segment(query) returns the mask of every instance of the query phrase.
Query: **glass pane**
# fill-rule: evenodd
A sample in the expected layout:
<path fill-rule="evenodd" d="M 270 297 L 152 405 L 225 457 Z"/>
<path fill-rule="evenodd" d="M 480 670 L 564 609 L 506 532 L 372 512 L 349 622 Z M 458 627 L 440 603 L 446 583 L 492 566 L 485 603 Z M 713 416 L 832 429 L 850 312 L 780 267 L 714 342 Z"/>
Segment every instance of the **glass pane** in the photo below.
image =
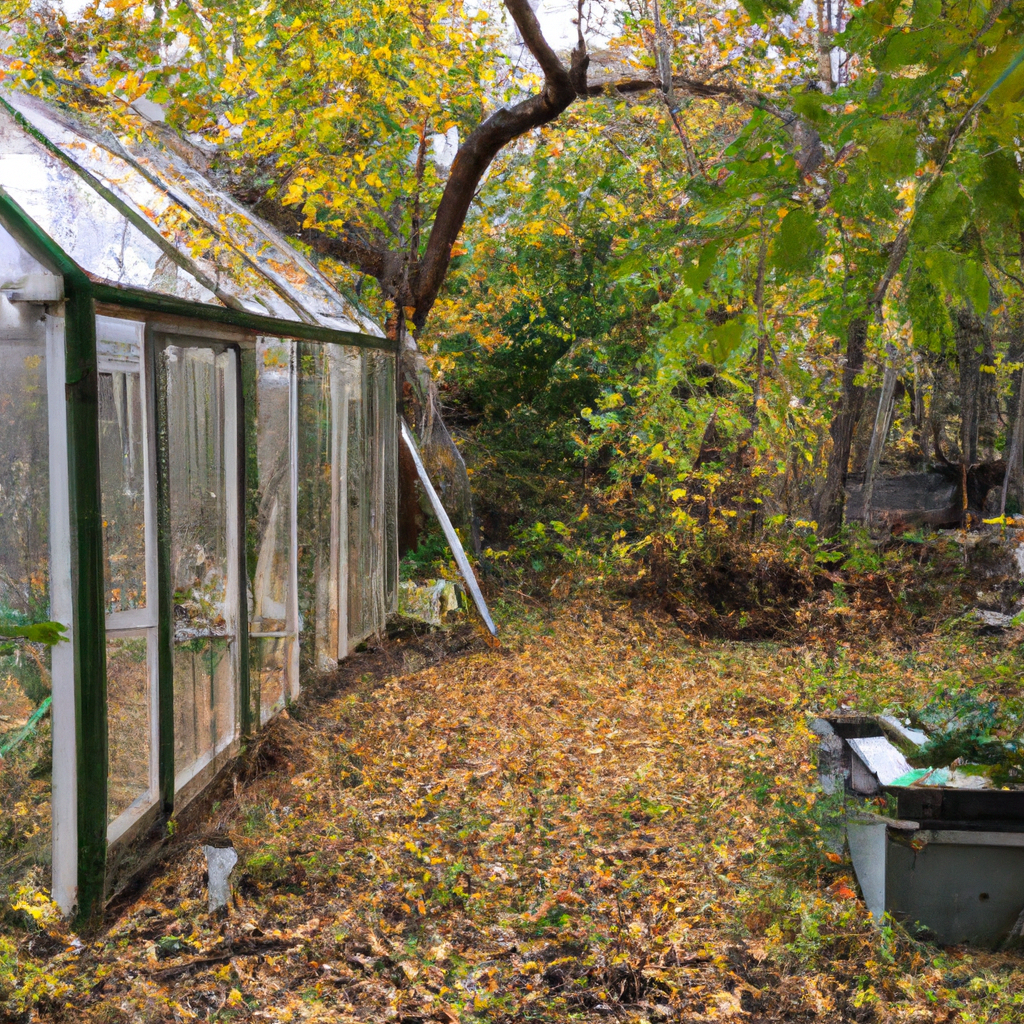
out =
<path fill-rule="evenodd" d="M 148 641 L 146 637 L 108 637 L 107 642 L 109 779 L 108 800 L 108 822 L 114 820 L 138 799 L 146 796 L 150 789 L 151 710 Z"/>
<path fill-rule="evenodd" d="M 0 618 L 0 622 L 20 625 L 49 619 L 49 444 L 44 322 L 39 307 L 0 297 Z M 0 899 L 7 894 L 10 885 L 18 880 L 49 889 L 52 746 L 48 698 L 52 689 L 50 651 L 43 645 L 17 641 L 0 643 L 0 825 Z M 0 286 L 16 289 L 31 285 L 31 276 L 43 271 L 0 227 Z"/>
<path fill-rule="evenodd" d="M 385 575 L 385 613 L 391 613 L 397 610 L 398 584 L 398 535 L 397 531 L 398 499 L 398 476 L 397 472 L 398 452 L 395 364 L 394 356 L 381 352 L 375 353 L 376 369 L 375 377 L 379 396 L 380 424 L 383 440 L 382 452 L 383 504 Z"/>
<path fill-rule="evenodd" d="M 45 349 L 39 316 L 28 317 L 26 304 L 13 304 L 0 297 L 4 318 L 10 318 L 17 333 L 15 339 L 0 344 L 0 620 L 21 623 L 48 620 L 49 470 Z"/>
<path fill-rule="evenodd" d="M 357 366 L 348 401 L 347 472 L 346 478 L 348 519 L 348 622 L 350 643 L 356 643 L 364 638 L 367 632 L 365 624 L 368 617 L 366 577 L 370 569 L 370 518 L 372 506 L 372 497 L 368 490 L 366 421 L 367 395 L 364 361 L 361 353 L 356 355 Z"/>
<path fill-rule="evenodd" d="M 386 517 L 384 467 L 385 441 L 382 416 L 386 385 L 382 379 L 375 354 L 362 351 L 356 357 L 359 374 L 358 384 L 352 388 L 349 401 L 348 453 L 348 488 L 349 586 L 348 595 L 350 644 L 354 644 L 383 628 L 385 617 L 385 573 Z"/>
<path fill-rule="evenodd" d="M 290 384 L 291 344 L 271 339 L 260 339 L 256 349 L 257 461 L 258 491 L 253 529 L 255 546 L 255 558 L 252 567 L 252 614 L 250 618 L 250 630 L 255 633 L 285 631 L 288 627 L 288 616 L 292 514 L 290 423 Z"/>
<path fill-rule="evenodd" d="M 3 830 L 0 846 L 0 901 L 8 894 L 10 884 L 28 879 L 30 884 L 48 889 L 51 854 L 51 791 L 52 757 L 51 717 L 44 702 L 50 691 L 49 650 L 38 645 L 21 644 L 0 657 L 0 746 L 5 748 L 0 763 L 0 826 Z"/>
<path fill-rule="evenodd" d="M 260 724 L 264 723 L 285 705 L 288 693 L 287 681 L 291 647 L 293 640 L 286 638 L 252 637 L 250 641 L 250 683 L 254 712 L 258 710 Z"/>
<path fill-rule="evenodd" d="M 226 293 L 233 295 L 249 310 L 288 320 L 308 320 L 310 313 L 325 326 L 380 334 L 379 328 L 356 306 L 337 291 L 321 272 L 275 231 L 242 209 L 227 193 L 221 193 L 172 148 L 156 126 L 122 111 L 132 128 L 118 134 L 115 148 L 110 148 L 66 110 L 59 111 L 19 92 L 4 97 L 74 164 L 80 166 L 131 205 L 146 222 L 144 232 L 96 192 L 67 162 L 55 156 L 0 109 L 0 183 L 77 263 L 99 278 L 212 304 Z M 159 237 L 177 249 L 178 259 L 172 259 L 155 240 Z"/>
<path fill-rule="evenodd" d="M 25 211 L 78 264 L 97 278 L 200 301 L 216 301 L 213 293 L 190 274 L 167 259 L 152 235 L 145 235 L 87 183 L 68 164 L 11 121 L 5 111 L 0 111 L 0 183 Z M 63 148 L 79 164 L 88 167 L 117 192 L 132 180 L 144 184 L 145 178 L 80 134 L 53 120 L 54 111 L 30 102 L 25 111 L 41 131 Z M 192 231 L 176 235 L 168 221 L 182 222 L 180 207 L 170 203 L 152 188 L 145 194 L 139 190 L 125 196 L 131 203 L 139 203 L 157 223 L 153 226 L 187 250 Z"/>
<path fill-rule="evenodd" d="M 105 549 L 105 577 L 107 612 L 146 607 L 145 502 L 145 440 L 140 375 L 136 372 L 99 373 L 99 418 L 100 466 Z"/>
<path fill-rule="evenodd" d="M 55 276 L 21 246 L 0 224 L 0 289 L 19 290 L 31 284 L 40 276 Z"/>
<path fill-rule="evenodd" d="M 235 733 L 235 713 L 230 641 L 223 638 L 198 638 L 176 643 L 174 654 L 174 710 L 175 766 L 179 776 L 205 764 L 232 739 Z"/>
<path fill-rule="evenodd" d="M 332 503 L 331 455 L 336 416 L 332 416 L 331 385 L 327 347 L 301 343 L 297 347 L 298 377 L 298 562 L 298 599 L 302 657 L 310 661 L 309 667 L 323 668 L 330 659 L 337 657 L 337 609 L 332 609 L 330 598 L 332 578 L 330 561 L 331 547 Z"/>
<path fill-rule="evenodd" d="M 208 349 L 168 346 L 164 351 L 166 399 L 171 559 L 176 640 L 226 632 L 227 560 L 227 518 L 225 448 L 226 412 L 225 389 L 231 356 Z"/>

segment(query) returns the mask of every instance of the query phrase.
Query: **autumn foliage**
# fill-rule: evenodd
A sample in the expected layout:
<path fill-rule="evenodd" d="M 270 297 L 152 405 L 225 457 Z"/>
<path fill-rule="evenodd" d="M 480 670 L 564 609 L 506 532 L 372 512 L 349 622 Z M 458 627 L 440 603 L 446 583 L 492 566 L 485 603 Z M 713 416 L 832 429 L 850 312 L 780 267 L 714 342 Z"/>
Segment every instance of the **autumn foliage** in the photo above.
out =
<path fill-rule="evenodd" d="M 178 835 L 141 892 L 114 904 L 109 925 L 89 945 L 76 944 L 44 900 L 25 892 L 12 916 L 30 924 L 1 940 L 0 995 L 15 1016 L 33 1005 L 39 1020 L 213 1020 L 435 1021 L 706 1020 L 1009 1022 L 1019 1019 L 1024 976 L 1016 956 L 937 949 L 873 927 L 856 894 L 850 865 L 828 845 L 835 810 L 818 790 L 807 713 L 845 701 L 878 708 L 923 700 L 951 673 L 996 697 L 1009 697 L 1020 658 L 993 644 L 932 637 L 910 652 L 894 647 L 694 646 L 663 616 L 573 602 L 551 615 L 520 610 L 501 649 L 459 634 L 446 643 L 410 639 L 352 659 L 343 677 L 297 706 L 248 757 L 199 832 Z M 233 903 L 225 919 L 208 915 L 199 840 L 214 832 L 240 852 Z"/>

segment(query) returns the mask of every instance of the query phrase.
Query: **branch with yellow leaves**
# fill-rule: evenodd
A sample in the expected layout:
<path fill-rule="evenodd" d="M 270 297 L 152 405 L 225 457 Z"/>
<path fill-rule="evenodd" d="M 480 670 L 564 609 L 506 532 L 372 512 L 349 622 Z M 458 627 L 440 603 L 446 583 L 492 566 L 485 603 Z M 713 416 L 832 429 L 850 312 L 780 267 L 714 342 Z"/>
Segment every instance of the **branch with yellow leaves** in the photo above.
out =
<path fill-rule="evenodd" d="M 495 157 L 506 145 L 530 131 L 554 120 L 581 95 L 586 95 L 588 57 L 582 31 L 567 68 L 545 38 L 535 15 L 527 0 L 503 0 L 525 43 L 545 77 L 539 92 L 511 106 L 498 109 L 483 121 L 462 143 L 454 159 L 444 191 L 436 212 L 424 254 L 409 280 L 412 318 L 417 327 L 422 327 L 436 299 L 450 264 L 452 248 L 461 230 L 480 181 Z"/>

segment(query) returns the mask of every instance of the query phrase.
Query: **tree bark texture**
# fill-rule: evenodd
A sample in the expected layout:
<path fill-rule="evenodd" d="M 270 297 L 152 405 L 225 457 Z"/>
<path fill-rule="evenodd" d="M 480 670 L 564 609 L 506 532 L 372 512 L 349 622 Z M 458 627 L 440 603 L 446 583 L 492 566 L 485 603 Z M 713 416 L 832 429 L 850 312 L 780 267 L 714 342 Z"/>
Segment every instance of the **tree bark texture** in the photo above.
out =
<path fill-rule="evenodd" d="M 970 310 L 962 308 L 955 312 L 955 340 L 959 371 L 960 425 L 960 444 L 961 460 L 967 468 L 979 462 L 979 432 L 982 419 L 985 395 L 981 367 L 986 346 L 985 328 L 981 320 Z"/>
<path fill-rule="evenodd" d="M 817 503 L 816 516 L 821 537 L 832 538 L 838 533 L 842 523 L 845 500 L 845 485 L 854 432 L 863 406 L 865 389 L 855 383 L 856 376 L 863 371 L 868 325 L 866 318 L 858 317 L 850 321 L 847 330 L 847 343 L 840 409 L 833 419 L 830 428 L 832 447 L 829 457 L 825 483 Z"/>
<path fill-rule="evenodd" d="M 1024 429 L 1024 370 L 1018 377 L 1016 389 L 1017 393 L 1014 405 L 1015 411 L 1009 431 L 1010 441 L 1006 458 L 1006 467 L 1002 485 L 999 515 L 1005 517 L 1010 487 L 1014 477 L 1019 475 L 1019 470 Z"/>
<path fill-rule="evenodd" d="M 832 21 L 832 5 L 831 0 L 816 0 L 817 28 L 815 45 L 818 68 L 819 85 L 824 93 L 831 94 L 834 90 L 836 84 L 833 77 L 831 54 L 833 46 L 834 32 Z"/>
<path fill-rule="evenodd" d="M 1008 423 L 1004 449 L 1008 452 L 1006 473 L 1001 500 L 1001 515 L 1005 515 L 1008 503 L 1014 513 L 1024 512 L 1024 370 L 1014 375 L 1008 410 L 1012 417 Z M 1016 314 L 1012 322 L 1012 333 L 1008 347 L 1008 361 L 1012 364 L 1024 362 L 1024 316 Z"/>
<path fill-rule="evenodd" d="M 871 507 L 875 478 L 883 450 L 891 424 L 898 376 L 895 364 L 896 354 L 890 346 L 887 360 L 867 457 L 862 495 L 863 509 L 862 518 L 865 525 L 870 526 Z"/>

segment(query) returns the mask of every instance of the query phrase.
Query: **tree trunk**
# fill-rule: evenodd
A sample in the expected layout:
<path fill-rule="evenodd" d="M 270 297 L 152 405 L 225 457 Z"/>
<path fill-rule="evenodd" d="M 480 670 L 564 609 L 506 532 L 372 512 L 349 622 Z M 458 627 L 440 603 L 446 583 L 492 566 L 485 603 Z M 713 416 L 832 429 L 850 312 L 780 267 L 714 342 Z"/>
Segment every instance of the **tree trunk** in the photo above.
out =
<path fill-rule="evenodd" d="M 1011 441 L 1006 458 L 1006 468 L 1002 486 L 999 517 L 1005 516 L 1007 501 L 1011 480 L 1017 475 L 1021 456 L 1022 438 L 1024 431 L 1024 371 L 1023 369 L 1017 385 L 1016 411 L 1010 429 Z"/>
<path fill-rule="evenodd" d="M 1024 368 L 1021 373 L 1014 376 L 1007 412 L 1017 412 L 1008 423 L 1004 449 L 1007 453 L 1007 471 L 1001 499 L 1001 515 L 1005 515 L 1008 500 L 1015 514 L 1024 513 L 1024 462 L 1021 457 L 1024 450 L 1024 417 L 1021 410 L 1022 396 L 1024 392 Z M 1024 317 L 1018 314 L 1013 319 L 1011 327 L 1012 332 L 1008 347 L 1008 362 L 1012 364 L 1024 362 Z"/>
<path fill-rule="evenodd" d="M 922 468 L 927 466 L 930 456 L 930 414 L 929 407 L 926 401 L 926 383 L 927 369 L 918 353 L 914 352 L 912 357 L 913 361 L 914 379 L 912 405 L 912 417 L 915 430 L 914 436 L 920 449 Z"/>
<path fill-rule="evenodd" d="M 891 423 L 897 380 L 897 373 L 894 361 L 896 355 L 890 345 L 886 366 L 867 458 L 862 494 L 863 510 L 862 515 L 864 524 L 869 527 L 875 476 Z"/>
<path fill-rule="evenodd" d="M 831 54 L 833 46 L 834 33 L 832 13 L 832 0 L 816 0 L 817 28 L 815 44 L 818 68 L 819 86 L 824 94 L 830 94 L 834 91 L 835 83 L 833 75 Z"/>
<path fill-rule="evenodd" d="M 856 317 L 848 324 L 847 337 L 846 364 L 844 368 L 840 410 L 833 419 L 830 428 L 832 448 L 829 458 L 825 484 L 817 502 L 816 515 L 820 537 L 831 538 L 837 534 L 842 524 L 845 496 L 845 485 L 854 432 L 862 410 L 865 388 L 854 383 L 857 376 L 863 369 L 868 325 L 865 317 Z"/>
<path fill-rule="evenodd" d="M 985 330 L 981 321 L 972 311 L 962 307 L 955 314 L 955 339 L 959 368 L 960 418 L 960 450 L 962 463 L 968 468 L 978 462 L 978 446 L 983 397 L 980 367 L 985 346 Z"/>

